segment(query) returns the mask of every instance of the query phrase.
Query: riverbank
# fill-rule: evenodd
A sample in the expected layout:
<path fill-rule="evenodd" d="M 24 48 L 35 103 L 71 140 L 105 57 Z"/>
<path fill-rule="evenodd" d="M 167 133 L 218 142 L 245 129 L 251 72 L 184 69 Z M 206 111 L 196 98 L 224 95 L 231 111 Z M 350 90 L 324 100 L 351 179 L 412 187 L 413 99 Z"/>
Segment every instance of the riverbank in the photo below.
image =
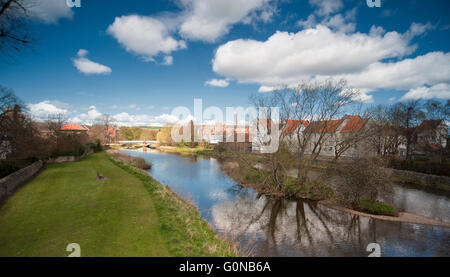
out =
<path fill-rule="evenodd" d="M 108 157 L 105 152 L 93 154 L 75 163 L 55 164 L 50 165 L 40 175 L 10 198 L 0 209 L 0 256 L 10 257 L 17 256 L 45 256 L 60 257 L 70 255 L 66 250 L 68 243 L 78 243 L 81 248 L 81 256 L 103 257 L 108 256 L 235 256 L 236 252 L 233 245 L 217 236 L 200 216 L 195 207 L 149 176 L 146 172 Z M 105 178 L 98 179 L 98 172 Z"/>
<path fill-rule="evenodd" d="M 395 222 L 399 222 L 419 224 L 437 226 L 445 227 L 450 228 L 450 224 L 422 216 L 415 214 L 404 212 L 399 212 L 397 217 L 392 216 L 376 215 L 354 210 L 340 205 L 334 204 L 328 201 L 319 201 L 319 204 L 323 205 L 330 208 L 348 213 L 355 215 L 373 218 L 376 219 Z"/>
<path fill-rule="evenodd" d="M 188 155 L 197 155 L 213 157 L 218 157 L 222 156 L 223 153 L 216 152 L 215 150 L 211 149 L 206 149 L 202 147 L 192 147 L 194 148 L 188 147 L 168 146 L 160 146 L 156 148 L 157 150 L 166 153 L 174 153 Z"/>
<path fill-rule="evenodd" d="M 412 223 L 436 226 L 450 227 L 450 224 L 415 214 L 404 212 L 395 212 L 395 216 L 391 215 L 383 215 L 356 210 L 342 204 L 336 200 L 332 193 L 328 191 L 329 188 L 325 188 L 327 189 L 326 195 L 329 197 L 322 197 L 320 193 L 313 194 L 313 190 L 307 189 L 308 193 L 300 193 L 295 196 L 302 200 L 311 200 L 330 208 L 352 214 L 386 221 L 399 222 Z M 271 198 L 295 199 L 295 197 L 286 197 L 286 192 L 282 192 L 268 188 L 264 186 L 258 185 L 258 181 L 261 179 L 260 176 L 253 176 L 256 174 L 251 174 L 243 175 L 242 172 L 246 170 L 236 162 L 231 162 L 229 161 L 224 163 L 223 169 L 225 173 L 242 187 L 253 189 L 259 193 Z"/>

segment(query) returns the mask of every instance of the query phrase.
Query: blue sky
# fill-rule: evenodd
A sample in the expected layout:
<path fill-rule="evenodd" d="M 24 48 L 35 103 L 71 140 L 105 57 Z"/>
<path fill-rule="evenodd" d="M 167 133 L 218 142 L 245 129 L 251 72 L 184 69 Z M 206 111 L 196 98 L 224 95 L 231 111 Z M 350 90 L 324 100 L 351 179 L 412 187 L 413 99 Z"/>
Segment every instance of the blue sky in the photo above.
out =
<path fill-rule="evenodd" d="M 81 0 L 81 7 L 68 8 L 64 0 L 49 0 L 33 10 L 30 25 L 38 40 L 34 48 L 21 53 L 13 59 L 0 60 L 0 84 L 14 90 L 17 95 L 27 103 L 32 114 L 38 119 L 51 112 L 64 112 L 71 121 L 91 124 L 100 113 L 112 114 L 122 125 L 144 125 L 163 124 L 172 120 L 170 113 L 175 106 L 185 106 L 192 109 L 194 98 L 202 98 L 204 106 L 248 106 L 248 95 L 269 91 L 280 86 L 329 78 L 346 78 L 350 85 L 362 90 L 360 100 L 369 104 L 390 103 L 411 99 L 450 99 L 450 22 L 449 18 L 450 2 L 445 0 L 427 1 L 422 0 L 408 1 L 381 0 L 381 8 L 369 8 L 364 0 L 217 0 L 128 1 Z"/>

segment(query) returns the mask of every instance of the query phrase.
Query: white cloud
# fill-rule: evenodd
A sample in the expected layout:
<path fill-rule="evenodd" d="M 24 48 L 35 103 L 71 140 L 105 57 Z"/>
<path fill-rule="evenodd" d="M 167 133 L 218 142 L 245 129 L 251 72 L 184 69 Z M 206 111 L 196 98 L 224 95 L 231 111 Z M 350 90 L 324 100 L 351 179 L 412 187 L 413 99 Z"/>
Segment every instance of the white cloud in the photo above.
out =
<path fill-rule="evenodd" d="M 403 34 L 393 31 L 388 33 L 381 27 L 372 26 L 369 34 L 359 33 L 352 33 L 352 27 L 347 29 L 337 28 L 333 29 L 320 24 L 313 28 L 308 28 L 295 33 L 282 32 L 278 31 L 265 41 L 247 40 L 241 39 L 230 41 L 218 47 L 213 60 L 213 71 L 225 77 L 243 83 L 255 83 L 260 85 L 259 92 L 267 92 L 284 85 L 292 85 L 302 81 L 321 80 L 329 78 L 343 78 L 348 80 L 350 85 L 361 90 L 360 101 L 370 102 L 374 99 L 367 93 L 380 88 L 407 90 L 426 85 L 433 85 L 450 82 L 450 53 L 434 52 L 412 58 L 402 59 L 414 52 L 418 45 L 410 44 L 413 37 L 423 34 L 432 27 L 428 24 L 413 23 L 407 32 Z"/>
<path fill-rule="evenodd" d="M 25 0 L 22 4 L 27 7 L 29 7 L 29 13 L 30 17 L 47 23 L 56 23 L 60 18 L 73 19 L 73 10 L 66 5 L 66 0 Z"/>
<path fill-rule="evenodd" d="M 445 83 L 440 83 L 442 84 L 438 84 L 431 87 L 425 87 L 425 86 L 409 90 L 400 100 L 400 101 L 417 99 L 430 99 L 434 98 L 443 99 L 450 99 L 450 85 Z"/>
<path fill-rule="evenodd" d="M 278 31 L 265 41 L 247 40 L 240 39 L 228 42 L 217 49 L 213 62 L 213 70 L 217 73 L 230 78 L 236 79 L 241 82 L 257 83 L 274 86 L 293 83 L 303 79 L 308 79 L 316 75 L 332 75 L 345 73 L 358 72 L 375 62 L 387 58 L 402 57 L 414 51 L 415 47 L 409 45 L 409 41 L 405 39 L 403 35 L 396 32 L 385 33 L 384 36 L 358 33 L 351 34 L 337 33 L 322 25 L 318 26 L 295 33 L 282 32 Z"/>
<path fill-rule="evenodd" d="M 278 89 L 277 87 L 267 86 L 260 86 L 258 90 L 258 92 L 264 93 L 266 92 L 270 92 L 274 91 Z"/>
<path fill-rule="evenodd" d="M 164 59 L 163 63 L 161 64 L 166 65 L 172 65 L 173 63 L 173 57 L 171 56 L 165 56 Z"/>
<path fill-rule="evenodd" d="M 229 86 L 229 82 L 227 80 L 219 79 L 212 79 L 205 82 L 205 85 L 211 86 L 224 88 Z"/>
<path fill-rule="evenodd" d="M 184 123 L 192 119 L 194 117 L 190 116 L 183 120 L 179 120 L 176 116 L 169 114 L 162 114 L 157 116 L 153 116 L 142 114 L 131 115 L 125 112 L 123 112 L 112 116 L 120 127 L 121 126 L 163 126 L 166 124 L 172 124 L 178 122 Z"/>
<path fill-rule="evenodd" d="M 46 120 L 50 117 L 49 116 L 61 114 L 63 115 L 67 115 L 68 114 L 68 110 L 64 108 L 60 107 L 58 107 L 57 103 L 47 100 L 34 104 L 27 104 L 27 107 L 31 116 L 36 120 L 43 121 L 41 120 Z"/>
<path fill-rule="evenodd" d="M 114 119 L 114 123 L 120 126 L 163 126 L 170 123 L 171 124 L 179 122 L 179 123 L 184 124 L 194 118 L 190 115 L 186 118 L 178 118 L 172 114 L 164 113 L 160 115 L 156 116 L 152 116 L 147 114 L 132 114 L 125 112 L 118 113 L 110 115 Z M 103 115 L 96 106 L 90 106 L 87 112 L 75 115 L 68 121 L 81 124 L 93 124 Z M 132 104 L 127 107 L 132 108 L 136 108 L 136 105 Z M 148 109 L 153 109 L 153 106 L 149 106 Z"/>
<path fill-rule="evenodd" d="M 77 52 L 77 56 L 81 57 L 85 57 L 88 53 L 88 51 L 84 49 L 81 49 Z"/>
<path fill-rule="evenodd" d="M 182 40 L 177 40 L 172 37 L 169 32 L 170 31 L 163 22 L 153 17 L 136 15 L 130 15 L 126 16 L 116 17 L 113 24 L 108 27 L 107 33 L 114 37 L 127 51 L 140 56 L 146 61 L 154 61 L 154 57 L 162 53 L 167 55 L 174 51 L 186 48 L 186 43 Z"/>
<path fill-rule="evenodd" d="M 411 39 L 417 36 L 423 35 L 424 34 L 429 30 L 435 29 L 434 28 L 430 22 L 429 22 L 425 24 L 419 23 L 417 23 L 413 22 L 409 29 L 405 34 L 405 36 L 409 39 Z"/>
<path fill-rule="evenodd" d="M 339 11 L 343 8 L 343 4 L 342 0 L 309 0 L 309 4 L 312 6 L 317 8 L 315 12 L 316 13 L 321 16 L 323 16 L 338 12 Z"/>
<path fill-rule="evenodd" d="M 360 72 L 352 74 L 337 75 L 338 78 L 345 78 L 354 86 L 371 90 L 379 89 L 380 88 L 405 90 L 425 85 L 433 85 L 441 83 L 446 83 L 450 82 L 450 53 L 436 52 L 430 52 L 428 54 L 409 59 L 405 59 L 397 62 L 377 62 L 370 65 L 367 68 Z"/>
<path fill-rule="evenodd" d="M 82 73 L 89 75 L 92 74 L 110 74 L 112 71 L 110 67 L 94 62 L 86 58 L 88 51 L 84 49 L 80 49 L 77 53 L 78 57 L 73 59 L 74 66 Z"/>
<path fill-rule="evenodd" d="M 88 111 L 89 112 L 80 114 L 70 119 L 71 122 L 86 124 L 92 124 L 100 118 L 102 114 L 96 107 L 97 106 L 90 106 Z"/>
<path fill-rule="evenodd" d="M 183 17 L 183 21 L 180 27 L 180 34 L 184 37 L 193 40 L 200 40 L 208 42 L 213 42 L 222 36 L 228 33 L 232 25 L 241 22 L 249 23 L 254 17 L 259 18 L 265 22 L 269 21 L 271 17 L 274 13 L 274 9 L 271 5 L 272 0 L 218 0 L 214 1 L 208 0 L 182 0 L 185 10 Z M 259 11 L 259 15 L 254 14 Z"/>

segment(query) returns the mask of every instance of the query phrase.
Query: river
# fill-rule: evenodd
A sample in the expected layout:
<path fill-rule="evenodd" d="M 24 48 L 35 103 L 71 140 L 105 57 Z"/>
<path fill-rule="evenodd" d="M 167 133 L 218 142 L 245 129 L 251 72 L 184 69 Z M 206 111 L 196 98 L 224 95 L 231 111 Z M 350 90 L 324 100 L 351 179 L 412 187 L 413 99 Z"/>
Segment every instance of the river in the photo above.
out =
<path fill-rule="evenodd" d="M 366 217 L 353 215 L 325 207 L 313 202 L 282 200 L 271 200 L 257 194 L 251 189 L 240 187 L 221 170 L 219 161 L 213 158 L 207 159 L 194 156 L 184 156 L 153 151 L 145 152 L 129 150 L 120 150 L 127 154 L 144 158 L 152 163 L 149 173 L 162 184 L 167 185 L 182 196 L 191 200 L 199 209 L 201 216 L 212 224 L 214 230 L 240 242 L 240 250 L 253 256 L 369 256 L 366 250 L 368 243 L 379 243 L 382 256 L 450 256 L 450 228 L 378 220 Z M 394 206 L 399 210 L 418 214 L 446 222 L 450 222 L 450 198 L 410 188 L 395 187 Z"/>

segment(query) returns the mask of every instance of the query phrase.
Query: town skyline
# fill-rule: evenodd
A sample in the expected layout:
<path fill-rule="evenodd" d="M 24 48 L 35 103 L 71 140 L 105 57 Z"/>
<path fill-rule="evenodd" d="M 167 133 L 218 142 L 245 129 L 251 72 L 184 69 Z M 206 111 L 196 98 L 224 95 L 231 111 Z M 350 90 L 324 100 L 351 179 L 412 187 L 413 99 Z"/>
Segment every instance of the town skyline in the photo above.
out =
<path fill-rule="evenodd" d="M 360 100 L 366 105 L 389 104 L 414 99 L 435 99 L 444 101 L 450 98 L 450 59 L 448 38 L 450 23 L 445 13 L 449 4 L 442 2 L 431 7 L 424 2 L 402 4 L 383 0 L 381 8 L 369 8 L 363 0 L 333 1 L 277 1 L 263 0 L 247 1 L 245 6 L 240 5 L 240 1 L 208 2 L 209 11 L 219 10 L 215 15 L 202 12 L 202 1 L 154 1 L 150 4 L 134 0 L 111 5 L 104 1 L 83 1 L 80 8 L 68 8 L 63 0 L 46 1 L 46 7 L 33 9 L 30 27 L 39 35 L 33 48 L 24 50 L 19 56 L 3 57 L 0 67 L 0 82 L 24 101 L 32 116 L 37 120 L 45 120 L 49 113 L 64 113 L 69 122 L 91 125 L 100 114 L 111 114 L 121 126 L 160 126 L 173 121 L 172 109 L 180 105 L 193 110 L 194 98 L 201 98 L 206 106 L 228 107 L 249 106 L 248 99 L 251 94 L 265 93 L 284 85 L 292 85 L 304 81 L 318 81 L 328 78 L 343 78 L 361 91 Z M 254 52 L 259 58 L 251 58 Z"/>

